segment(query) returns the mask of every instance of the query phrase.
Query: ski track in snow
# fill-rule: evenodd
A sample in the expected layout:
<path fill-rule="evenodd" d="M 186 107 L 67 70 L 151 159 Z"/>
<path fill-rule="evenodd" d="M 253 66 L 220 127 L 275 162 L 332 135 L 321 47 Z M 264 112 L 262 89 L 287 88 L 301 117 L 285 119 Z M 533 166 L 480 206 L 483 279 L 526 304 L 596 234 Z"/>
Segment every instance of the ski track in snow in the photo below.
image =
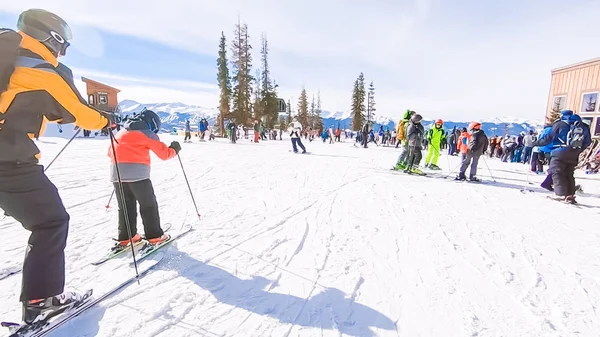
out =
<path fill-rule="evenodd" d="M 163 223 L 170 222 L 174 228 L 193 222 L 195 230 L 173 243 L 158 266 L 141 279 L 140 285 L 131 284 L 49 336 L 62 336 L 276 336 L 597 336 L 600 326 L 597 308 L 600 304 L 600 230 L 593 221 L 600 212 L 599 183 L 595 176 L 580 177 L 587 194 L 578 199 L 593 208 L 577 208 L 536 197 L 545 193 L 537 186 L 544 177 L 529 176 L 535 195 L 519 193 L 525 184 L 526 166 L 490 160 L 480 161 L 479 174 L 486 184 L 470 184 L 387 172 L 397 158 L 398 150 L 390 147 L 354 148 L 350 142 L 333 144 L 305 142 L 312 155 L 301 156 L 289 152 L 290 141 L 266 141 L 256 145 L 242 138 L 235 146 L 223 140 L 182 145 L 181 157 L 202 218 L 198 220 L 177 159 L 163 162 L 153 157 L 152 177 Z M 133 273 L 128 254 L 97 267 L 89 265 L 107 249 L 116 233 L 116 198 L 105 208 L 113 189 L 108 179 L 107 139 L 76 139 L 46 173 L 57 186 L 71 217 L 67 249 L 67 288 L 83 289 L 108 287 L 116 274 Z M 19 321 L 20 315 L 19 293 L 21 277 L 20 269 L 28 234 L 13 218 L 0 219 L 2 234 L 0 280 L 1 320 Z M 43 151 L 42 163 L 48 163 L 67 141 L 62 139 L 48 138 L 37 144 Z M 442 155 L 438 164 L 446 171 L 457 166 L 459 159 Z M 485 163 L 489 165 L 497 182 L 492 182 Z M 167 143 L 176 137 L 161 135 Z M 144 230 L 138 218 L 138 231 Z"/>

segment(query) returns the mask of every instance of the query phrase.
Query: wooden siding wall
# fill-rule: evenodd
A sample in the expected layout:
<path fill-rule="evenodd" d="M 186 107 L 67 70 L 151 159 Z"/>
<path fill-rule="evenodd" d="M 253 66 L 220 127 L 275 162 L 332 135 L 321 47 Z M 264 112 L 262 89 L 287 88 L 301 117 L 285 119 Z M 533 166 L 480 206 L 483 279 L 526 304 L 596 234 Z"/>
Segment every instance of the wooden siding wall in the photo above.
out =
<path fill-rule="evenodd" d="M 584 117 L 595 117 L 591 124 L 592 130 L 592 134 L 600 132 L 600 130 L 594 130 L 598 118 L 600 118 L 600 102 L 596 102 L 596 108 L 594 112 L 581 112 L 583 96 L 586 93 L 591 93 L 595 92 L 599 93 L 598 101 L 600 101 L 600 58 L 589 62 L 585 62 L 574 66 L 557 69 L 552 72 L 550 91 L 547 104 L 547 110 L 546 115 L 548 116 L 553 107 L 554 97 L 559 96 L 566 96 L 566 100 L 565 109 L 570 109 Z"/>

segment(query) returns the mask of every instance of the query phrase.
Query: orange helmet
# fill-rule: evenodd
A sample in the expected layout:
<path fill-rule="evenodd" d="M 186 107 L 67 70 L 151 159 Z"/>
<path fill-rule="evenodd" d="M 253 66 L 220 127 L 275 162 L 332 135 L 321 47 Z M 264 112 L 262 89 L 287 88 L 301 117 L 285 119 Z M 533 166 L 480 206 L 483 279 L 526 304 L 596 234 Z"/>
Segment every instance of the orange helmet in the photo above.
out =
<path fill-rule="evenodd" d="M 435 122 L 435 124 L 439 124 L 443 125 L 443 120 L 439 119 L 438 118 Z"/>
<path fill-rule="evenodd" d="M 480 130 L 481 128 L 481 123 L 477 122 L 471 122 L 468 127 L 469 130 Z"/>

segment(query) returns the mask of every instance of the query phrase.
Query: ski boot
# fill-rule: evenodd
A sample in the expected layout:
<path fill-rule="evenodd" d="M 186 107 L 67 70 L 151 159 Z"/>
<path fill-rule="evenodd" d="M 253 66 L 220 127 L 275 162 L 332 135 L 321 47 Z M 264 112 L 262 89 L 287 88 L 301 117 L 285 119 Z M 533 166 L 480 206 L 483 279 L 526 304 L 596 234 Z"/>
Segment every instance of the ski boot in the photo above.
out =
<path fill-rule="evenodd" d="M 481 180 L 474 176 L 470 176 L 472 177 L 469 177 L 469 182 L 481 182 Z"/>
<path fill-rule="evenodd" d="M 109 250 L 113 253 L 117 253 L 129 247 L 132 241 L 134 245 L 141 243 L 142 239 L 140 235 L 136 233 L 134 237 L 130 240 L 123 240 L 117 241 L 113 247 Z"/>
<path fill-rule="evenodd" d="M 460 174 L 454 179 L 457 181 L 464 181 L 466 180 L 466 176 L 462 174 Z"/>
<path fill-rule="evenodd" d="M 441 168 L 434 164 L 430 164 L 429 167 L 430 170 L 441 170 Z"/>
<path fill-rule="evenodd" d="M 78 292 L 69 291 L 62 294 L 44 299 L 30 300 L 23 303 L 23 320 L 26 324 L 33 325 L 37 323 L 43 322 L 70 309 L 78 306 L 84 302 L 90 295 L 77 293 Z"/>
<path fill-rule="evenodd" d="M 393 169 L 397 171 L 404 171 L 406 168 L 406 163 L 401 161 L 397 162 L 397 163 Z"/>
<path fill-rule="evenodd" d="M 164 234 L 158 238 L 148 239 L 147 240 L 150 245 L 159 245 L 165 242 L 166 241 L 170 240 L 171 236 L 167 234 Z"/>
<path fill-rule="evenodd" d="M 576 200 L 576 196 L 574 195 L 569 195 L 564 198 L 564 202 L 571 204 L 578 204 L 578 202 Z"/>

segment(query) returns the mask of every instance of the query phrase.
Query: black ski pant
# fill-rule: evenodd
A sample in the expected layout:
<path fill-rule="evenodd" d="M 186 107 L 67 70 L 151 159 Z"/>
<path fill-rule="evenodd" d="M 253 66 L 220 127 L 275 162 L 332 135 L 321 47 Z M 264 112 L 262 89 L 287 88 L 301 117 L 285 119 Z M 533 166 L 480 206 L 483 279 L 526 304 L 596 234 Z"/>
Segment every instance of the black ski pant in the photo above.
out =
<path fill-rule="evenodd" d="M 191 133 L 187 131 L 186 130 L 185 135 L 184 142 L 188 140 L 191 140 Z"/>
<path fill-rule="evenodd" d="M 575 195 L 576 189 L 574 174 L 575 168 L 577 165 L 577 161 L 572 161 L 564 160 L 560 158 L 554 157 L 551 161 L 550 165 L 550 169 L 554 185 L 554 189 L 555 195 L 560 196 L 564 196 Z"/>
<path fill-rule="evenodd" d="M 466 177 L 466 171 L 470 164 L 470 171 L 469 178 L 473 178 L 476 177 L 478 164 L 481 155 L 475 155 L 470 152 L 466 152 L 468 153 L 463 155 L 463 160 L 460 167 L 459 176 L 462 177 Z"/>
<path fill-rule="evenodd" d="M 144 228 L 144 232 L 147 239 L 157 238 L 163 235 L 163 231 L 160 225 L 160 221 L 158 205 L 150 178 L 135 182 L 123 182 L 123 191 L 128 218 L 132 235 L 134 236 L 137 232 L 137 203 L 139 203 L 140 214 Z M 115 182 L 114 185 L 119 207 L 118 215 L 119 219 L 118 236 L 118 241 L 128 240 L 129 238 L 125 218 L 125 213 L 123 209 L 123 203 L 120 192 L 119 184 Z"/>
<path fill-rule="evenodd" d="M 293 149 L 294 152 L 298 152 L 298 150 L 297 146 L 301 146 L 299 147 L 305 152 L 306 150 L 303 144 L 302 143 L 300 138 L 291 138 Z"/>
<path fill-rule="evenodd" d="M 26 165 L 6 164 L 0 166 L 0 207 L 21 224 L 27 230 L 31 232 L 28 242 L 23 266 L 22 285 L 20 301 L 46 298 L 60 294 L 64 291 L 65 273 L 65 258 L 64 253 L 68 232 L 69 216 L 64 207 L 57 189 L 44 173 L 42 165 Z"/>

